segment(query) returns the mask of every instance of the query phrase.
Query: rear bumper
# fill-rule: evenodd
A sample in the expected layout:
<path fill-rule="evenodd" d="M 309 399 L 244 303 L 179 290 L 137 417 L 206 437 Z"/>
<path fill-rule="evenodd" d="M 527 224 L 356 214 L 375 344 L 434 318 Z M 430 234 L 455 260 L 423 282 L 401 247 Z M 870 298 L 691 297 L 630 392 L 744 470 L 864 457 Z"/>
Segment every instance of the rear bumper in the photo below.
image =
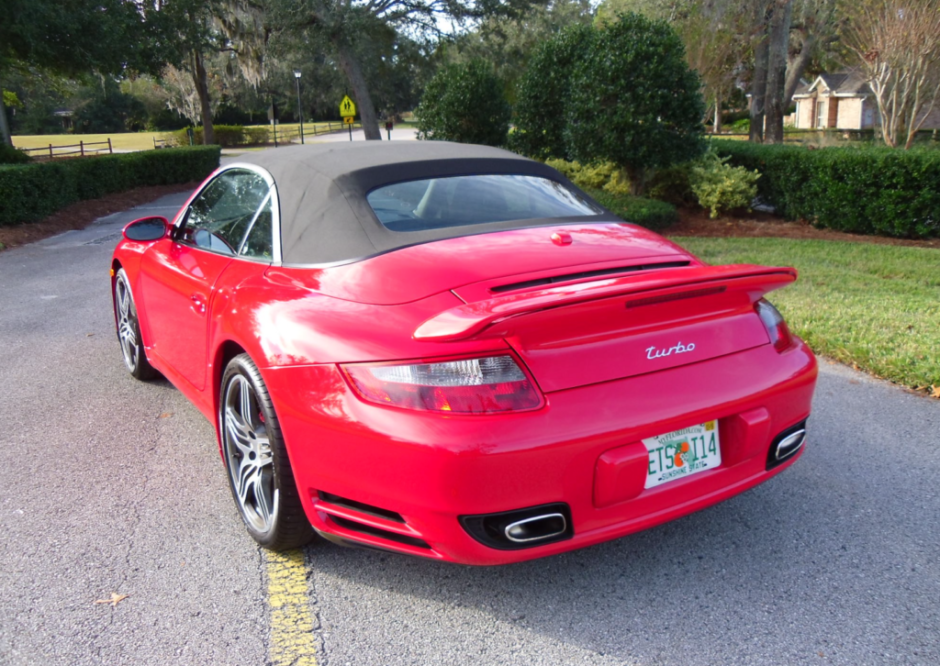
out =
<path fill-rule="evenodd" d="M 307 515 L 316 530 L 358 543 L 442 560 L 481 565 L 510 563 L 568 551 L 643 530 L 722 501 L 764 481 L 788 467 L 803 451 L 768 472 L 768 448 L 776 435 L 808 417 L 817 373 L 815 357 L 800 340 L 781 355 L 768 345 L 700 363 L 641 376 L 546 394 L 546 406 L 537 412 L 488 416 L 459 416 L 414 412 L 366 404 L 355 398 L 334 365 L 271 368 L 262 371 L 274 400 Z M 598 462 L 602 454 L 650 437 L 718 418 L 723 463 L 721 467 L 640 492 L 626 500 L 597 495 Z M 574 535 L 569 539 L 521 550 L 497 550 L 477 542 L 462 528 L 458 516 L 486 514 L 560 502 L 570 506 Z M 323 492 L 382 509 L 387 515 L 365 512 L 321 499 Z"/>

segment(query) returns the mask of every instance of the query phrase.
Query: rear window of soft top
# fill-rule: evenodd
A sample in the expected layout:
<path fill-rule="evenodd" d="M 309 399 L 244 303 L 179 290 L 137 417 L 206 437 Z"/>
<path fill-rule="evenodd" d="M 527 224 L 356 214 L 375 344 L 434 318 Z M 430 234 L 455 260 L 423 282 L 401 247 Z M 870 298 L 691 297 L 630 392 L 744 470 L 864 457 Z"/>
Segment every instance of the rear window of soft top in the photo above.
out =
<path fill-rule="evenodd" d="M 603 210 L 578 192 L 558 182 L 537 176 L 500 174 L 445 177 L 396 183 L 375 189 L 367 195 L 367 201 L 382 224 L 392 231 L 421 231 L 447 227 L 519 220 L 599 215 Z"/>

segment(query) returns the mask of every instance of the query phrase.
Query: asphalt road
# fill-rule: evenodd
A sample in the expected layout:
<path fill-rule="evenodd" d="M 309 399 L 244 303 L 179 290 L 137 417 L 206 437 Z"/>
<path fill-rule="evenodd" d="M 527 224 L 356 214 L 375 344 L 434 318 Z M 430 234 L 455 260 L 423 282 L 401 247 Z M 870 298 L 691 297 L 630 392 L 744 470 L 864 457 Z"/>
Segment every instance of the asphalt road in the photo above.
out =
<path fill-rule="evenodd" d="M 784 664 L 940 664 L 940 402 L 918 397 L 840 366 L 823 362 L 807 452 L 792 469 L 742 496 L 654 530 L 562 556 L 500 568 L 469 568 L 319 543 L 306 549 L 300 566 L 300 628 L 317 654 L 284 656 L 282 601 L 273 601 L 272 562 L 244 533 L 232 504 L 209 423 L 167 382 L 138 383 L 125 373 L 113 331 L 107 263 L 121 224 L 147 213 L 169 214 L 183 197 L 176 196 L 41 243 L 0 253 L 0 665 L 161 664 L 275 664 L 366 665 L 506 664 L 691 665 Z M 114 594 L 129 595 L 115 606 L 96 603 Z"/>

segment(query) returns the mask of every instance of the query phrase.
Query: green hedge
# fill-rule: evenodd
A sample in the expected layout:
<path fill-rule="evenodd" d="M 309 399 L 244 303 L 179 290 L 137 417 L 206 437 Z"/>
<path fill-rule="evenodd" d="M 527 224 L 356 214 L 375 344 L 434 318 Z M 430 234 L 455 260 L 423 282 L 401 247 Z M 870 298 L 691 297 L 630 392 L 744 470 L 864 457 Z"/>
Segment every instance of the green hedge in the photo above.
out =
<path fill-rule="evenodd" d="M 0 226 L 7 226 L 39 220 L 76 201 L 98 198 L 108 194 L 143 186 L 179 184 L 203 179 L 219 165 L 220 150 L 219 146 L 195 147 L 38 162 L 19 166 L 0 166 Z"/>
<path fill-rule="evenodd" d="M 14 147 L 8 145 L 4 143 L 0 142 L 0 164 L 20 164 L 29 162 L 30 158 L 27 153 Z"/>
<path fill-rule="evenodd" d="M 215 142 L 219 145 L 225 147 L 266 144 L 273 141 L 271 130 L 265 127 L 246 127 L 239 125 L 214 125 Z M 166 135 L 166 140 L 170 145 L 179 146 L 190 146 L 187 128 Z M 193 132 L 193 140 L 195 145 L 201 145 L 203 141 L 203 127 L 194 127 Z M 284 136 L 284 133 L 279 132 L 279 137 Z"/>
<path fill-rule="evenodd" d="M 802 147 L 782 145 L 763 145 L 715 139 L 712 144 L 720 155 L 731 157 L 731 164 L 758 170 L 762 176 L 758 182 L 758 196 L 788 219 L 807 219 L 821 226 L 848 232 L 911 238 L 927 238 L 940 236 L 940 151 L 921 149 L 904 151 L 882 147 L 843 147 L 812 150 Z"/>
<path fill-rule="evenodd" d="M 595 189 L 586 189 L 587 193 L 599 203 L 623 219 L 655 231 L 660 231 L 678 222 L 678 215 L 675 207 L 667 202 L 620 194 L 614 194 L 606 191 Z"/>

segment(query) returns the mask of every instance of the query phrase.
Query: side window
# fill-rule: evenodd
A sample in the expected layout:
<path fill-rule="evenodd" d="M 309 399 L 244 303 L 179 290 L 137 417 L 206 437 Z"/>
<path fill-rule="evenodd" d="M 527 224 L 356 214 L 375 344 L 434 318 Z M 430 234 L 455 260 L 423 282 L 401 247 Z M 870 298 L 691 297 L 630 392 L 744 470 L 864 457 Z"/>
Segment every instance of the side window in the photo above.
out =
<path fill-rule="evenodd" d="M 243 244 L 238 255 L 254 258 L 271 260 L 273 255 L 272 238 L 272 208 L 271 199 L 269 196 L 258 212 Z"/>
<path fill-rule="evenodd" d="M 242 243 L 256 213 L 268 194 L 269 188 L 264 179 L 256 173 L 246 170 L 229 170 L 217 177 L 190 205 L 182 232 L 182 242 L 225 254 L 236 254 Z"/>

